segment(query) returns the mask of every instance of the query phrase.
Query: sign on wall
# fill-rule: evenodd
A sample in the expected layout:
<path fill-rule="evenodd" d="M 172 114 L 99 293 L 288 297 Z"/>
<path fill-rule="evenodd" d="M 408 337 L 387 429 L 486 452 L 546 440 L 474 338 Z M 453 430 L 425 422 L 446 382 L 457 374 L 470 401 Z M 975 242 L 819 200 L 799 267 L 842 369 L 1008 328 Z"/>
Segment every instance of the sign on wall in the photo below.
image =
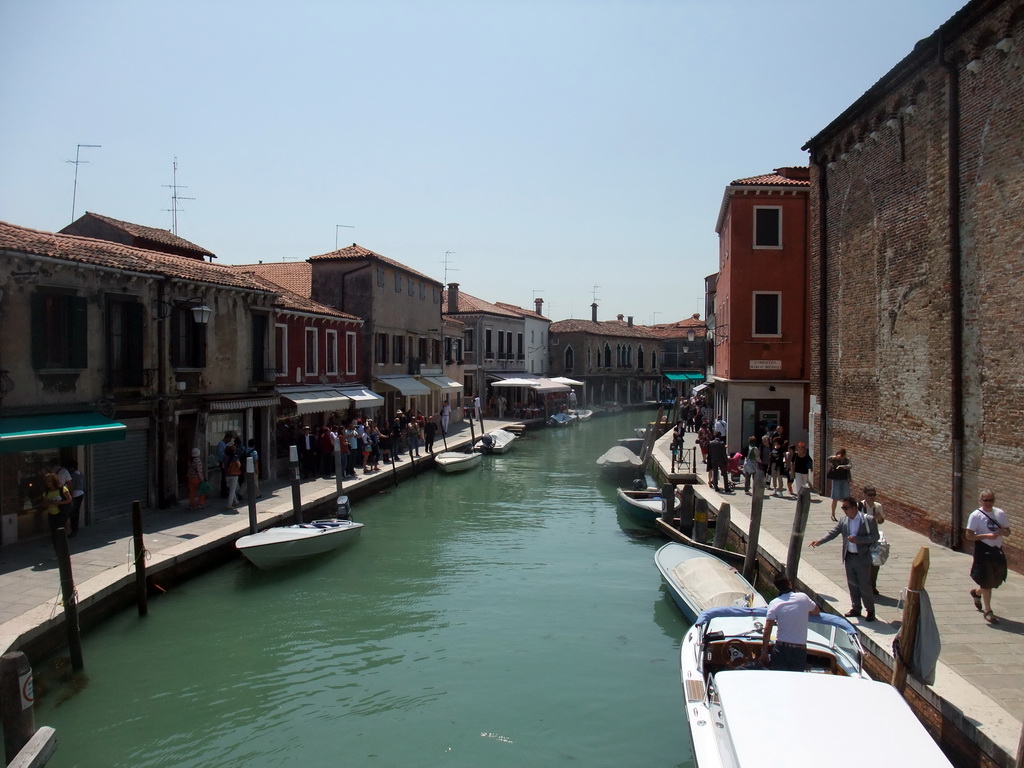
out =
<path fill-rule="evenodd" d="M 749 370 L 781 370 L 782 366 L 782 360 L 749 360 Z"/>

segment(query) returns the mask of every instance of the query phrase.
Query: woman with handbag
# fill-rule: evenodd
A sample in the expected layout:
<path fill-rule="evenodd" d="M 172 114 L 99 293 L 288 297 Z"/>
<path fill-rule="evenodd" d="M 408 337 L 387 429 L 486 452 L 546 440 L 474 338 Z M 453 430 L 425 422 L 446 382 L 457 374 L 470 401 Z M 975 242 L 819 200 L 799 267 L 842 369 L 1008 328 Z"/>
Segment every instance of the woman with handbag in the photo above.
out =
<path fill-rule="evenodd" d="M 840 448 L 835 455 L 828 457 L 828 469 L 826 473 L 826 478 L 831 481 L 830 497 L 831 501 L 831 517 L 833 521 L 837 520 L 835 510 L 838 502 L 850 496 L 850 486 L 852 465 L 845 448 Z"/>
<path fill-rule="evenodd" d="M 200 457 L 201 453 L 200 448 L 193 448 L 191 452 L 191 459 L 188 467 L 187 476 L 189 499 L 189 510 L 205 509 L 206 493 L 202 487 L 205 482 L 205 467 Z"/>
<path fill-rule="evenodd" d="M 863 499 L 858 504 L 860 510 L 866 514 L 873 516 L 876 523 L 879 526 L 886 522 L 881 503 L 876 501 L 877 494 L 875 488 L 871 486 L 866 486 L 862 489 Z M 872 564 L 870 581 L 872 590 L 874 595 L 880 595 L 879 591 L 877 587 L 877 580 L 881 565 L 884 561 L 878 565 Z M 880 532 L 880 544 L 885 542 L 884 536 Z"/>
<path fill-rule="evenodd" d="M 984 619 L 992 624 L 999 623 L 991 608 L 991 591 L 1001 585 L 1007 578 L 1007 565 L 1002 546 L 1005 538 L 1011 534 L 1007 516 L 1004 510 L 994 507 L 995 497 L 993 490 L 985 490 L 980 495 L 980 507 L 969 515 L 965 531 L 965 539 L 974 543 L 974 554 L 970 575 L 980 589 L 970 591 L 976 610 L 983 612 Z"/>

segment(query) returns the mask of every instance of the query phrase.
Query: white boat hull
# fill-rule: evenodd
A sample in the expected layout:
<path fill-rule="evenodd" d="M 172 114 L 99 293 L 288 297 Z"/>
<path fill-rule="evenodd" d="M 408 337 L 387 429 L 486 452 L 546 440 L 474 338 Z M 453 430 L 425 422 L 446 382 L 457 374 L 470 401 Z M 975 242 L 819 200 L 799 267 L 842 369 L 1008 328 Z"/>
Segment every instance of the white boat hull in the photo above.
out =
<path fill-rule="evenodd" d="M 479 465 L 482 459 L 482 454 L 475 452 L 470 453 L 454 452 L 442 452 L 434 455 L 435 463 L 436 467 L 441 471 L 447 473 L 453 473 L 468 470 Z"/>
<path fill-rule="evenodd" d="M 493 454 L 503 454 L 509 451 L 513 442 L 516 438 L 516 434 L 501 429 L 487 433 L 494 440 L 490 447 L 485 446 L 482 438 L 474 444 L 474 451 Z"/>
<path fill-rule="evenodd" d="M 275 527 L 242 537 L 236 541 L 235 546 L 248 560 L 261 569 L 276 568 L 337 549 L 358 537 L 363 525 L 352 521 L 330 520 L 296 525 Z"/>

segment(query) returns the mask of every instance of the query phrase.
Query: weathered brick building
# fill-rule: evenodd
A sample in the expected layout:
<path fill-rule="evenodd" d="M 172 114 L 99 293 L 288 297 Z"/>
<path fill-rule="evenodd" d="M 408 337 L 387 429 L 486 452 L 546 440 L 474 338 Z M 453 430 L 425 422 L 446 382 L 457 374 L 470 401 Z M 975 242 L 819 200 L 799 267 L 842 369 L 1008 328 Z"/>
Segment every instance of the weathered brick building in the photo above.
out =
<path fill-rule="evenodd" d="M 892 518 L 945 544 L 961 547 L 962 528 L 982 489 L 993 488 L 1016 534 L 1007 541 L 1007 555 L 1014 569 L 1024 568 L 1022 441 L 1024 346 L 1021 342 L 1024 269 L 1024 4 L 1018 0 L 973 0 L 939 28 L 806 145 L 812 165 L 811 238 L 812 435 L 817 466 L 835 449 L 846 446 L 854 462 L 854 485 L 875 484 Z"/>

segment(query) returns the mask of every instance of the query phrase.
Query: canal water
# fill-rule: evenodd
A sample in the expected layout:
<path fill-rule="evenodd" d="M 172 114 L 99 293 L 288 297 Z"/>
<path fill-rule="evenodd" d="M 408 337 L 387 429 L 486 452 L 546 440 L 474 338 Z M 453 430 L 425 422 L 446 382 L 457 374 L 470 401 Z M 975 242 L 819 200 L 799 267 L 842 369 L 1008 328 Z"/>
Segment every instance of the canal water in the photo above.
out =
<path fill-rule="evenodd" d="M 529 431 L 506 455 L 484 457 L 482 468 L 451 476 L 431 471 L 354 506 L 353 517 L 366 525 L 361 538 L 341 552 L 282 571 L 261 573 L 240 559 L 174 589 L 151 603 L 148 618 L 126 611 L 84 637 L 85 677 L 46 691 L 37 709 L 36 724 L 56 727 L 60 744 L 51 768 L 182 766 L 452 766 L 566 766 L 692 766 L 679 679 L 678 650 L 686 626 L 662 586 L 652 557 L 661 539 L 637 532 L 615 506 L 613 485 L 599 477 L 594 462 L 599 455 L 655 415 L 653 410 L 624 412 L 567 428 Z"/>

